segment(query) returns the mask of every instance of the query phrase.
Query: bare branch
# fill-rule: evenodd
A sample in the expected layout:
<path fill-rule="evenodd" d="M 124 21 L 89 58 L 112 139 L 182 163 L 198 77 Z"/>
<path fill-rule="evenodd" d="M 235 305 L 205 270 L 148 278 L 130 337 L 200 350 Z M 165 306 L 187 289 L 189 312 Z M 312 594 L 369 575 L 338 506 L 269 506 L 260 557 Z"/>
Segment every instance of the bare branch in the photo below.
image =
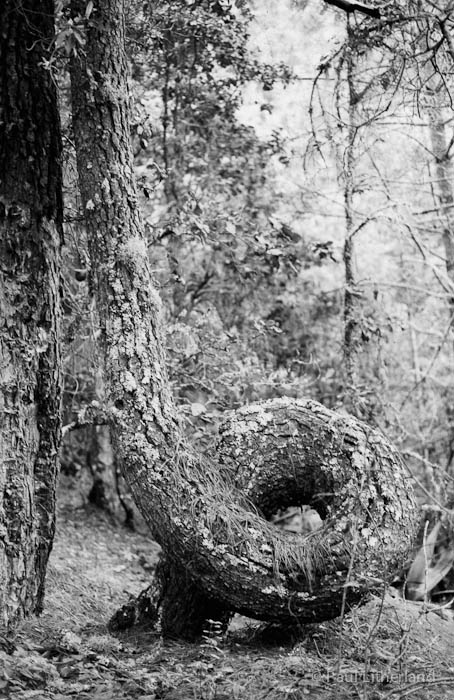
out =
<path fill-rule="evenodd" d="M 105 407 L 100 405 L 98 401 L 93 401 L 78 412 L 76 419 L 62 428 L 62 435 L 63 437 L 68 433 L 74 430 L 85 427 L 89 425 L 105 425 L 109 423 L 110 417 L 109 411 Z"/>
<path fill-rule="evenodd" d="M 372 8 L 356 2 L 351 2 L 348 0 L 324 0 L 328 4 L 334 6 L 348 13 L 359 12 L 365 15 L 369 16 L 373 18 L 380 19 L 381 15 L 379 8 Z"/>

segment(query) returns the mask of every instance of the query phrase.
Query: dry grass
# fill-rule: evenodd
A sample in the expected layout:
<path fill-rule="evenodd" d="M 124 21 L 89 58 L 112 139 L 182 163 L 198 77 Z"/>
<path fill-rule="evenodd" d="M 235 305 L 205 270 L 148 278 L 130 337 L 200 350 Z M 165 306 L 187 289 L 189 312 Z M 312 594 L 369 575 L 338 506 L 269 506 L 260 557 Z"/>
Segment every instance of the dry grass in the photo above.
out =
<path fill-rule="evenodd" d="M 321 700 L 356 698 L 375 700 L 406 698 L 454 698 L 454 623 L 426 611 L 421 604 L 409 603 L 386 596 L 384 600 L 374 598 L 341 621 L 337 620 L 292 631 L 269 627 L 236 618 L 227 639 L 209 635 L 197 645 L 161 641 L 155 634 L 131 634 L 126 638 L 114 638 L 107 633 L 106 623 L 112 613 L 126 601 L 129 593 L 136 594 L 147 585 L 158 550 L 145 534 L 133 534 L 115 525 L 95 511 L 72 505 L 60 505 L 58 533 L 49 568 L 46 611 L 40 619 L 27 621 L 16 633 L 14 654 L 0 653 L 0 698 L 69 700 L 73 698 L 100 700 L 128 699 L 159 700 L 294 700 L 309 697 Z"/>

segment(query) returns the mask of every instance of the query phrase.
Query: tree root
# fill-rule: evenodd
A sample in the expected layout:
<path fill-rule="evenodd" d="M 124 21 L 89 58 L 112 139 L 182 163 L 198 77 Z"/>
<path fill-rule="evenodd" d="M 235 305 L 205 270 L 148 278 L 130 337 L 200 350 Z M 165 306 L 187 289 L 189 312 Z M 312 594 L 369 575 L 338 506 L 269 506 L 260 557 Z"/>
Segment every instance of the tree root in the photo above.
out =
<path fill-rule="evenodd" d="M 133 627 L 158 631 L 166 638 L 175 638 L 193 641 L 197 639 L 205 632 L 211 621 L 220 623 L 221 632 L 226 631 L 233 613 L 218 602 L 205 596 L 198 583 L 193 582 L 186 572 L 176 563 L 172 562 L 165 554 L 161 554 L 151 583 L 141 593 L 119 609 L 108 622 L 109 632 L 117 633 Z"/>

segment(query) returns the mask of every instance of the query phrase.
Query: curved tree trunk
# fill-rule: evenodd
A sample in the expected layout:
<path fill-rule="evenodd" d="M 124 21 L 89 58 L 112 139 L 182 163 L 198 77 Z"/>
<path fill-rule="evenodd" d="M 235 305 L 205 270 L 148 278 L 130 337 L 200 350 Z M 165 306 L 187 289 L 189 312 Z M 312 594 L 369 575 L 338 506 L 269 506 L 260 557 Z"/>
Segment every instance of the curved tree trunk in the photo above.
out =
<path fill-rule="evenodd" d="M 0 386 L 1 421 L 0 430 L 0 626 L 8 626 L 27 614 L 41 611 L 46 566 L 53 540 L 55 520 L 55 493 L 60 435 L 60 253 L 62 220 L 59 119 L 55 85 L 50 71 L 44 68 L 45 45 L 54 35 L 52 0 L 4 0 L 0 8 Z"/>
<path fill-rule="evenodd" d="M 129 97 L 126 84 L 127 68 L 124 50 L 124 9 L 122 0 L 99 0 L 95 19 L 91 20 L 84 54 L 73 59 L 71 69 L 73 117 L 81 195 L 86 217 L 91 261 L 104 343 L 107 397 L 110 409 L 114 449 L 138 505 L 168 560 L 162 564 L 171 571 L 156 599 L 166 611 L 167 633 L 177 633 L 196 625 L 204 615 L 202 600 L 217 613 L 227 608 L 261 619 L 311 621 L 338 613 L 344 586 L 351 564 L 352 550 L 358 549 L 367 568 L 366 579 L 381 576 L 392 542 L 368 535 L 364 513 L 376 490 L 354 492 L 355 499 L 365 499 L 360 526 L 367 532 L 359 533 L 355 515 L 352 527 L 345 517 L 336 528 L 326 528 L 315 538 L 288 537 L 269 524 L 236 485 L 231 466 L 224 468 L 224 479 L 217 463 L 208 462 L 195 453 L 184 439 L 170 391 L 165 362 L 161 303 L 149 270 L 146 242 L 134 182 L 129 134 Z M 355 465 L 354 485 L 368 485 L 369 456 L 364 439 L 354 433 L 350 463 Z M 389 522 L 394 521 L 394 532 L 411 533 L 411 498 L 401 508 L 395 505 L 391 483 L 385 480 L 393 508 L 388 510 Z M 342 483 L 342 461 L 336 461 L 335 451 L 343 442 L 343 422 L 330 449 L 319 443 L 316 454 L 326 456 L 326 467 L 339 475 L 329 483 Z M 269 425 L 268 440 L 273 433 L 273 413 L 261 408 L 254 421 Z M 397 458 L 388 454 L 389 471 L 396 467 L 401 479 L 403 470 Z M 321 609 L 316 593 L 326 583 Z M 359 583 L 354 598 L 370 584 L 366 581 Z M 308 433 L 305 439 L 312 444 L 319 439 Z M 334 607 L 328 602 L 333 591 L 337 602 Z M 186 572 L 175 586 L 178 571 Z M 332 434 L 327 426 L 323 436 Z M 199 609 L 194 616 L 194 601 Z M 329 412 L 329 422 L 336 415 Z"/>
<path fill-rule="evenodd" d="M 280 612 L 276 618 L 271 609 L 262 611 L 261 617 L 270 620 L 290 622 L 328 619 L 339 614 L 344 604 L 348 606 L 362 598 L 365 592 L 381 586 L 403 562 L 408 550 L 408 544 L 414 538 L 416 525 L 415 508 L 404 467 L 398 454 L 379 432 L 352 417 L 341 416 L 313 401 L 282 398 L 247 406 L 232 413 L 220 427 L 217 454 L 220 465 L 220 478 L 241 490 L 268 520 L 278 509 L 303 503 L 313 506 L 323 518 L 323 527 L 307 536 L 285 534 L 276 530 L 273 547 L 305 547 L 304 561 L 292 573 L 294 590 L 306 595 L 305 614 L 293 615 L 291 597 L 287 617 Z M 163 605 L 168 584 L 161 564 L 153 583 L 140 596 L 123 607 L 111 620 L 111 630 L 120 630 L 137 623 L 153 626 L 160 617 L 164 632 L 172 628 L 167 619 L 169 604 Z M 228 622 L 228 608 L 215 609 L 212 600 L 210 614 L 202 615 L 203 607 L 199 607 L 200 618 L 192 629 L 193 635 L 202 632 L 208 617 Z M 200 595 L 200 589 L 179 573 L 180 595 L 184 584 L 188 590 L 191 584 Z M 192 610 L 192 622 L 196 619 Z"/>

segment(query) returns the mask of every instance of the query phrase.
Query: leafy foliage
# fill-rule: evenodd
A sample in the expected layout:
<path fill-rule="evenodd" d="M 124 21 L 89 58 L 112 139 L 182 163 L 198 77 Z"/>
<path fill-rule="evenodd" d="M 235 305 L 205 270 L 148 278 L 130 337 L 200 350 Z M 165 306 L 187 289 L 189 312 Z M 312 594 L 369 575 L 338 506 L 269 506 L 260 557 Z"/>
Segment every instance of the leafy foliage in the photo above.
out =
<path fill-rule="evenodd" d="M 262 63 L 248 48 L 248 30 L 253 17 L 246 5 L 204 1 L 182 2 L 150 4 L 131 23 L 138 48 L 132 43 L 137 100 L 134 128 L 138 165 L 153 245 L 151 255 L 160 280 L 174 324 L 170 324 L 171 361 L 176 390 L 189 408 L 194 402 L 195 384 L 199 389 L 198 400 L 223 409 L 260 396 L 273 395 L 273 387 L 283 379 L 271 377 L 289 354 L 279 321 L 283 305 L 289 309 L 285 289 L 297 275 L 305 256 L 311 257 L 310 247 L 290 224 L 275 214 L 279 202 L 273 187 L 272 162 L 285 156 L 277 133 L 267 140 L 260 140 L 253 128 L 245 125 L 237 118 L 245 86 L 254 80 L 267 92 L 276 84 L 287 85 L 293 74 L 284 64 Z M 204 349 L 185 357 L 187 347 L 180 354 L 171 335 L 185 327 L 191 345 L 199 347 L 201 323 L 205 336 Z M 191 390 L 183 374 L 190 368 Z M 204 412 L 202 425 L 206 425 L 211 410 Z"/>

